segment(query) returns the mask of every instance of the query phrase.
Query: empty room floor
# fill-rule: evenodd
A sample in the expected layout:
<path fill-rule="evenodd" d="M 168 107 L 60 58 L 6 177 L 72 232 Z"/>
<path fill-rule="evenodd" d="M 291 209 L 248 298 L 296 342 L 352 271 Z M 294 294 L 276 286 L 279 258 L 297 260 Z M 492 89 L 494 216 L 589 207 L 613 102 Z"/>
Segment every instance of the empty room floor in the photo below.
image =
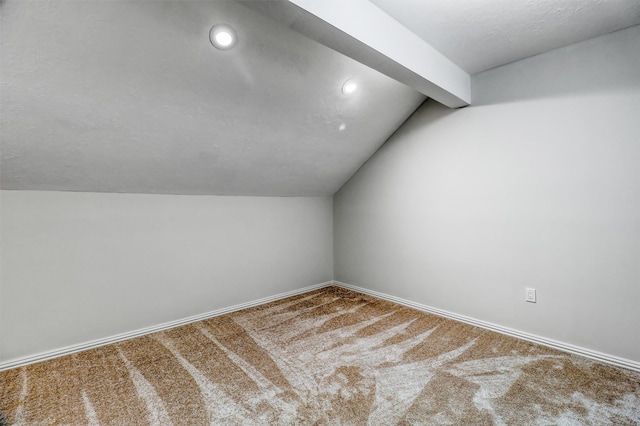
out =
<path fill-rule="evenodd" d="M 0 407 L 11 425 L 99 425 L 320 424 L 377 425 L 412 424 L 589 424 L 640 425 L 640 373 L 615 367 L 419 311 L 339 287 L 332 286 L 271 303 L 87 351 L 0 373 Z"/>

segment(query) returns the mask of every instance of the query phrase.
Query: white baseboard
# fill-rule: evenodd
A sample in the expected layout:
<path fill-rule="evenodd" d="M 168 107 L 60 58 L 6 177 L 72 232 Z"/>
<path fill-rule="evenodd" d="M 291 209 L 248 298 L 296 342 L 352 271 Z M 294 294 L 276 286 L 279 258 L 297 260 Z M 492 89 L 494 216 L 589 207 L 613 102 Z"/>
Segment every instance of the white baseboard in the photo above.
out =
<path fill-rule="evenodd" d="M 616 366 L 640 372 L 640 362 L 618 357 L 581 347 L 532 334 L 484 321 L 446 311 L 383 293 L 337 281 L 334 281 L 334 285 L 369 295 L 381 299 L 396 303 L 422 311 L 458 321 L 528 341 L 559 350 Z"/>
<path fill-rule="evenodd" d="M 330 281 L 318 284 L 220 309 L 197 315 L 91 341 L 7 361 L 0 363 L 0 371 L 16 368 L 83 351 L 184 325 L 282 299 L 333 285 L 348 289 L 419 310 L 479 327 L 542 345 L 616 366 L 640 372 L 640 362 L 622 358 L 547 338 L 439 309 L 383 293 L 337 281 Z"/>
<path fill-rule="evenodd" d="M 11 360 L 0 363 L 0 371 L 12 369 L 91 349 L 161 331 L 237 311 L 286 298 L 333 285 L 333 281 L 326 282 L 271 296 L 259 299 L 185 318 L 111 336 L 53 350 Z"/>

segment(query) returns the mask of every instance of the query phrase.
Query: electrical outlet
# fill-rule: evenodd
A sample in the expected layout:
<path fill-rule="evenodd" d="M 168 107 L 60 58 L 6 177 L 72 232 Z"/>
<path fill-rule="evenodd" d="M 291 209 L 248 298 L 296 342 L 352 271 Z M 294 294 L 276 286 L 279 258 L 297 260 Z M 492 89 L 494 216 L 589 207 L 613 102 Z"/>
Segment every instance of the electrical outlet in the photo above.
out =
<path fill-rule="evenodd" d="M 533 288 L 526 288 L 526 300 L 527 302 L 536 303 L 536 290 Z"/>

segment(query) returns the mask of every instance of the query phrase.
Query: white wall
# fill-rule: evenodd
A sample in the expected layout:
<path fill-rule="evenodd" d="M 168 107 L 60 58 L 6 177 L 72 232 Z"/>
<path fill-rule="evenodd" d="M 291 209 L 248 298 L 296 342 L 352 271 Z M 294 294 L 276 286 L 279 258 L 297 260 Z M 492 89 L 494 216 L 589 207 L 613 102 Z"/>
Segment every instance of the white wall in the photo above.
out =
<path fill-rule="evenodd" d="M 332 199 L 328 197 L 296 198 L 189 196 L 20 191 L 2 191 L 0 234 L 1 260 L 1 360 L 8 360 L 162 323 L 332 280 Z"/>
<path fill-rule="evenodd" d="M 427 101 L 334 197 L 335 279 L 435 307 L 640 362 L 640 27 L 634 27 L 479 74 L 473 78 L 474 106 L 452 111 L 432 101 Z M 525 287 L 537 288 L 538 304 L 525 303 Z"/>

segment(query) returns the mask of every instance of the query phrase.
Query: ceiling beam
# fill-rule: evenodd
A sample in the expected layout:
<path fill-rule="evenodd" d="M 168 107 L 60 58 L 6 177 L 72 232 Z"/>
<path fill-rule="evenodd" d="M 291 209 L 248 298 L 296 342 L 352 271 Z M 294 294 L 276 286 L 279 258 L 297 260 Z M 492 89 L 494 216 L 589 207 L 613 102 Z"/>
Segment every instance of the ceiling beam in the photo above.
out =
<path fill-rule="evenodd" d="M 367 0 L 281 0 L 259 1 L 246 0 L 242 3 L 279 21 L 296 31 L 360 62 L 388 76 L 409 86 L 435 100 L 451 108 L 467 106 L 471 102 L 470 85 L 470 75 L 463 70 L 415 34 Z"/>

